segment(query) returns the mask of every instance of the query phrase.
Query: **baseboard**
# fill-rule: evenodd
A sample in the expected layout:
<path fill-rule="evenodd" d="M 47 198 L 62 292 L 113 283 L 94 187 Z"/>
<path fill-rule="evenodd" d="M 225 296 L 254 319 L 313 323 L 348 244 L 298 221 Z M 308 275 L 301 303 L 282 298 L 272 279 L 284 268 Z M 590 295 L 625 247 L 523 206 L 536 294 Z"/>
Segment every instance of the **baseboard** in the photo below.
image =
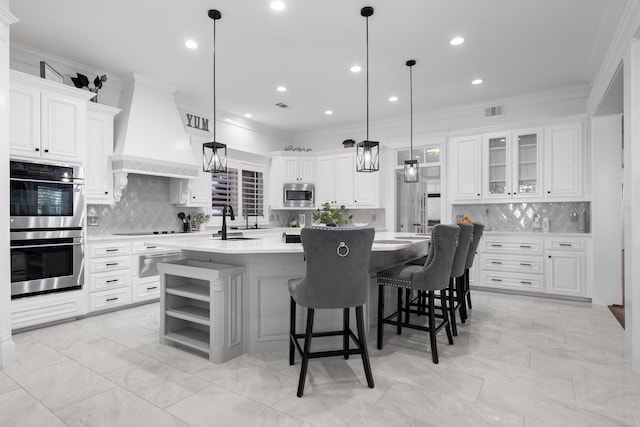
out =
<path fill-rule="evenodd" d="M 8 339 L 3 340 L 2 344 L 0 347 L 0 368 L 5 368 L 12 364 L 15 360 L 15 344 L 11 338 L 11 335 L 9 335 Z"/>

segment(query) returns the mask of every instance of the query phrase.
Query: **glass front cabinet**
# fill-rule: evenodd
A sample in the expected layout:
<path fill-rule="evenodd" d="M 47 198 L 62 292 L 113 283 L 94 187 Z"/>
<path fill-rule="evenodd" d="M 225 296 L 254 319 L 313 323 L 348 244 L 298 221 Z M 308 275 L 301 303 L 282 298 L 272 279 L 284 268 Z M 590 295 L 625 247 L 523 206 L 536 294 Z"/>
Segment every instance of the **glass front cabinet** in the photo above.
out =
<path fill-rule="evenodd" d="M 540 187 L 541 167 L 540 157 L 541 153 L 541 132 L 538 128 L 519 131 L 487 134 L 483 135 L 484 164 L 483 191 L 485 199 L 533 198 L 542 196 L 542 191 Z"/>

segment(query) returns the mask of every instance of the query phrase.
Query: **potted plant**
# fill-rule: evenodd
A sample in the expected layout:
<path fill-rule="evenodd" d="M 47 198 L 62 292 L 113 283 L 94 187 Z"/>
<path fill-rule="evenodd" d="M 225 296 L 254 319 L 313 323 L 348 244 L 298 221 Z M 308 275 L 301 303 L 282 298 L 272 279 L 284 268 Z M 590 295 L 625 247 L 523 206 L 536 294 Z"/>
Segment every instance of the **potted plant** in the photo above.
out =
<path fill-rule="evenodd" d="M 349 210 L 343 205 L 333 209 L 329 203 L 324 203 L 322 209 L 313 214 L 314 221 L 324 224 L 328 226 L 334 226 L 345 225 L 351 223 L 352 215 L 349 215 Z"/>
<path fill-rule="evenodd" d="M 194 220 L 198 225 L 198 230 L 201 231 L 205 231 L 205 224 L 209 221 L 210 217 L 210 214 L 204 213 L 206 212 L 201 211 L 194 216 Z"/>

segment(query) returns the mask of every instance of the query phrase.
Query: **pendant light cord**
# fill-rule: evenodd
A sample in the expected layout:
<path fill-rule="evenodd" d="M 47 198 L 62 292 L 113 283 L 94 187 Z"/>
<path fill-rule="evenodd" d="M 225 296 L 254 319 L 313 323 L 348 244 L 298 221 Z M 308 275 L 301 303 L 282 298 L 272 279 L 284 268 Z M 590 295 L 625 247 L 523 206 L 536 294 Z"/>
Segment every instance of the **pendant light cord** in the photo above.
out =
<path fill-rule="evenodd" d="M 214 49 L 213 56 L 213 142 L 217 141 L 216 136 L 216 19 L 213 19 L 213 51 Z"/>
<path fill-rule="evenodd" d="M 410 73 L 410 160 L 413 160 L 412 150 L 413 144 L 413 99 L 412 78 L 412 66 L 409 67 Z"/>
<path fill-rule="evenodd" d="M 368 21 L 369 17 L 367 15 L 366 20 L 366 141 L 369 141 L 369 34 Z"/>

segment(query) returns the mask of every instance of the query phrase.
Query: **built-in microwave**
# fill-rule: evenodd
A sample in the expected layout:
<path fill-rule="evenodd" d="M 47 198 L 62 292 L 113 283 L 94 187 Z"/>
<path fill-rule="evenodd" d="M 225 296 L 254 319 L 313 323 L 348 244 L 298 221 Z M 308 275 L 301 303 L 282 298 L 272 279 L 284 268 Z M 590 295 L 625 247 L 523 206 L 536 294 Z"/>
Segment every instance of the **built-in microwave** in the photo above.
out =
<path fill-rule="evenodd" d="M 289 207 L 300 208 L 315 207 L 315 184 L 289 183 L 285 183 L 283 186 L 283 207 Z"/>

